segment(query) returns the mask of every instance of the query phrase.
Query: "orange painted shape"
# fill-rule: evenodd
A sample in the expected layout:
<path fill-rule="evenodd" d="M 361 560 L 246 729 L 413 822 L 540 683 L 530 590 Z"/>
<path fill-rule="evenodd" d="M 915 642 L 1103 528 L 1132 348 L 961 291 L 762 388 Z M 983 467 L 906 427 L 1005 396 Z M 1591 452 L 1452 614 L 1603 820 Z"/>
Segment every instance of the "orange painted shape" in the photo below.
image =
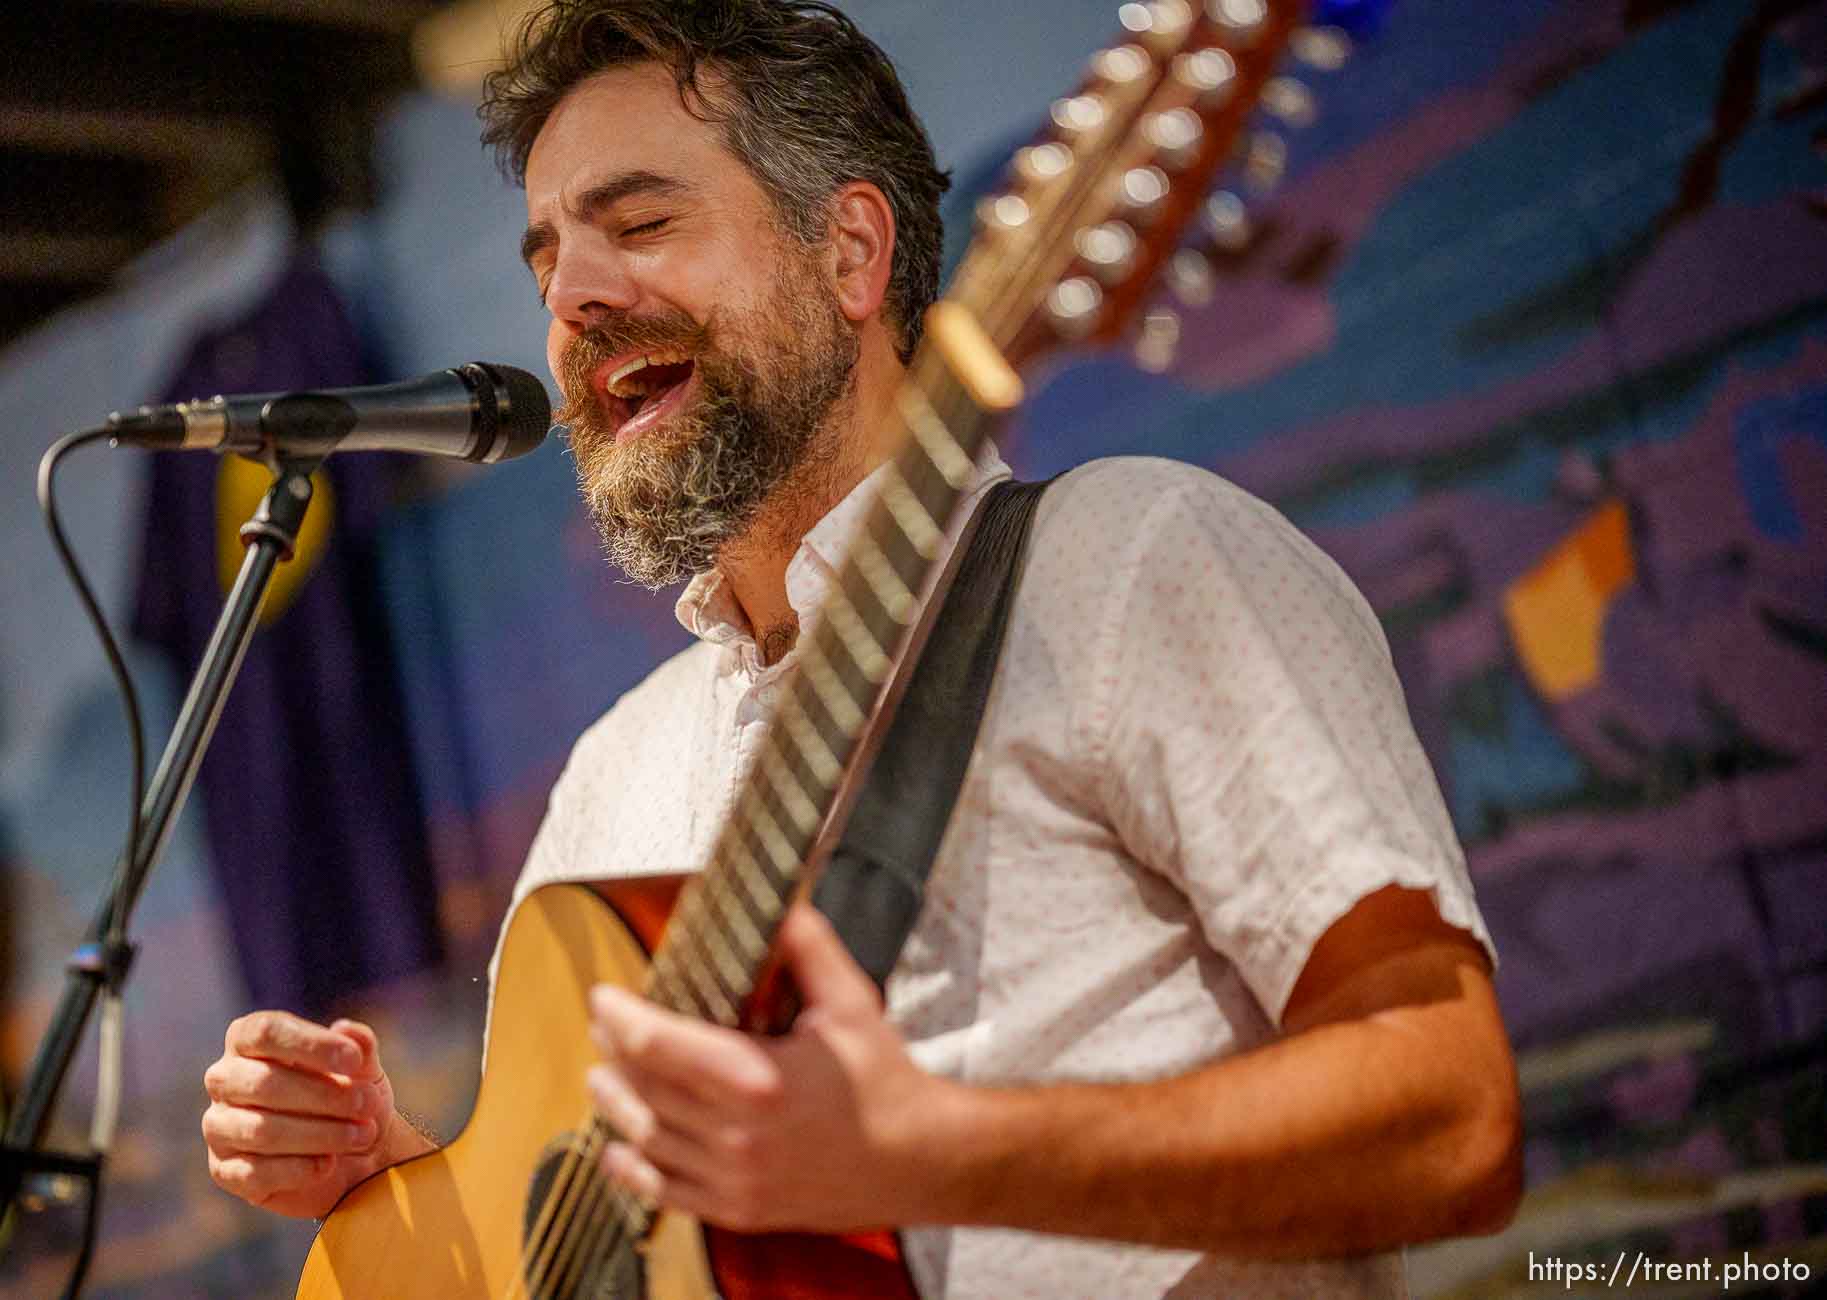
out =
<path fill-rule="evenodd" d="M 1502 610 L 1523 670 L 1536 690 L 1548 700 L 1565 699 L 1595 683 L 1601 671 L 1604 619 L 1619 590 L 1634 580 L 1636 570 L 1627 509 L 1621 501 L 1610 501 L 1507 589 Z"/>

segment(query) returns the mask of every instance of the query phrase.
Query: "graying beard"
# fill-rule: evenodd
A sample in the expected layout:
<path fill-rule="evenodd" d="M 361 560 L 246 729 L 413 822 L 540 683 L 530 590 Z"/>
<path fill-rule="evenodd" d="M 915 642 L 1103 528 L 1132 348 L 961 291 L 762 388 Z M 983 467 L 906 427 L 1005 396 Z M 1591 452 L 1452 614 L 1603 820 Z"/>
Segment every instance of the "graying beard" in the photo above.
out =
<path fill-rule="evenodd" d="M 780 536 L 763 539 L 772 544 L 795 540 L 827 505 L 840 454 L 835 420 L 851 396 L 860 348 L 828 292 L 820 294 L 816 268 L 786 251 L 754 331 L 749 320 L 732 321 L 721 342 L 754 345 L 763 334 L 798 343 L 759 367 L 714 346 L 698 355 L 699 404 L 674 427 L 618 451 L 593 402 L 580 395 L 560 416 L 571 421 L 580 487 L 610 560 L 635 581 L 655 590 L 711 569 L 724 549 L 751 530 L 764 506 Z"/>
<path fill-rule="evenodd" d="M 812 521 L 798 518 L 807 502 L 823 503 L 837 451 L 830 422 L 851 384 L 855 353 L 846 364 L 832 366 L 829 353 L 813 358 L 822 365 L 811 374 L 795 374 L 809 385 L 788 396 L 772 393 L 765 382 L 736 383 L 734 375 L 712 373 L 731 362 L 701 357 L 706 389 L 705 406 L 692 414 L 692 428 L 667 439 L 668 450 L 630 447 L 614 475 L 591 475 L 579 457 L 579 481 L 609 558 L 634 581 L 655 590 L 711 569 L 723 547 L 747 533 L 763 505 L 772 503 L 772 515 L 792 529 Z M 775 419 L 763 429 L 743 406 L 743 397 L 752 403 L 777 403 Z M 791 401 L 796 409 L 789 415 L 780 404 Z"/>
<path fill-rule="evenodd" d="M 683 449 L 667 457 L 632 454 L 620 468 L 620 485 L 592 481 L 579 463 L 580 482 L 609 559 L 636 582 L 655 590 L 684 580 L 713 566 L 718 551 L 747 527 L 772 484 L 757 458 L 730 454 L 731 432 L 740 433 L 745 423 L 722 397 L 713 409 L 703 412 L 700 428 Z"/>

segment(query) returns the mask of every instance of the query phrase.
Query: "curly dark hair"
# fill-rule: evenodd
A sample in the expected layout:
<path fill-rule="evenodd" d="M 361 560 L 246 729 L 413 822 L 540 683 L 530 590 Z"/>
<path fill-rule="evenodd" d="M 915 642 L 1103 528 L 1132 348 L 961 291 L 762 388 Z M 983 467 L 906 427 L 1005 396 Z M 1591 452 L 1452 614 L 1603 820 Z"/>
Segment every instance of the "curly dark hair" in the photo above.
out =
<path fill-rule="evenodd" d="M 841 12 L 816 0 L 554 0 L 522 22 L 508 65 L 486 77 L 479 111 L 483 143 L 494 150 L 505 174 L 522 186 L 532 144 L 557 104 L 581 81 L 608 68 L 651 60 L 670 70 L 687 111 L 719 128 L 727 148 L 745 165 L 774 202 L 783 230 L 806 246 L 825 241 L 830 200 L 839 187 L 856 179 L 876 184 L 892 208 L 896 229 L 886 307 L 903 361 L 910 358 L 922 332 L 924 313 L 937 296 L 942 244 L 939 198 L 949 186 L 888 56 Z M 699 78 L 702 67 L 715 76 L 708 88 Z"/>

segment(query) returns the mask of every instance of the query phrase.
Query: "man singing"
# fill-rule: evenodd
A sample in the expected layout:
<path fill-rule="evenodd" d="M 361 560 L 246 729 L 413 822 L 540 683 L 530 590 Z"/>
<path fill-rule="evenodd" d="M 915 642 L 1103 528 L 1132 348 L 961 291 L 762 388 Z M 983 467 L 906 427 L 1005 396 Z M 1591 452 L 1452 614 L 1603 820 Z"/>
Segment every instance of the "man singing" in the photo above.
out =
<path fill-rule="evenodd" d="M 1513 1065 L 1491 988 L 1489 940 L 1374 617 L 1340 572 L 1270 509 L 1206 472 L 1167 461 L 1096 461 L 1058 480 L 1043 497 L 975 754 L 910 937 L 882 996 L 817 911 L 796 905 L 779 937 L 805 1006 L 790 1033 L 766 1039 L 679 1017 L 612 987 L 591 995 L 601 1059 L 588 1080 L 597 1108 L 623 1138 L 603 1158 L 609 1176 L 646 1198 L 739 1231 L 899 1226 L 915 1284 L 928 1297 L 1404 1295 L 1400 1245 L 1505 1224 L 1520 1194 L 1518 1106 Z M 746 777 L 800 643 L 877 487 L 892 404 L 937 289 L 943 178 L 886 56 L 835 10 L 786 0 L 559 0 L 528 24 L 511 65 L 489 79 L 483 133 L 527 191 L 524 256 L 549 314 L 548 363 L 562 390 L 583 494 L 615 564 L 654 588 L 689 577 L 677 615 L 699 640 L 622 698 L 574 748 L 518 887 L 698 867 Z M 432 1147 L 399 1116 L 370 1029 L 261 1011 L 231 1025 L 203 1123 L 212 1175 L 227 1191 L 284 1214 L 323 1215 L 361 1177 Z M 966 495 L 971 507 L 1008 471 L 989 451 Z"/>

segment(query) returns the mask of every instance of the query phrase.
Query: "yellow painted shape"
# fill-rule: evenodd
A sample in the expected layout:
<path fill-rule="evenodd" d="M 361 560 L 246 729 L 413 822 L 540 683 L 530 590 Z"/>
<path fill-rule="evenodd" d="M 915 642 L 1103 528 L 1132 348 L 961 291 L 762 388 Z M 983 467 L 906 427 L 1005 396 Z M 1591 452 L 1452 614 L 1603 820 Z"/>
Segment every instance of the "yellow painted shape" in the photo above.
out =
<path fill-rule="evenodd" d="M 243 562 L 245 548 L 239 536 L 239 527 L 250 519 L 271 485 L 274 476 L 267 467 L 237 455 L 223 455 L 219 461 L 215 496 L 218 575 L 223 592 L 230 590 Z M 335 514 L 334 498 L 327 475 L 320 469 L 311 476 L 314 492 L 291 561 L 277 565 L 260 612 L 260 623 L 270 624 L 285 612 L 317 565 L 327 545 Z"/>
<path fill-rule="evenodd" d="M 1622 502 L 1613 501 L 1599 508 L 1589 519 L 1510 586 L 1504 595 L 1503 612 L 1524 671 L 1535 688 L 1547 699 L 1563 699 L 1589 687 L 1598 678 L 1602 660 L 1603 624 L 1617 592 L 1635 578 L 1635 561 L 1629 535 L 1628 511 Z"/>

